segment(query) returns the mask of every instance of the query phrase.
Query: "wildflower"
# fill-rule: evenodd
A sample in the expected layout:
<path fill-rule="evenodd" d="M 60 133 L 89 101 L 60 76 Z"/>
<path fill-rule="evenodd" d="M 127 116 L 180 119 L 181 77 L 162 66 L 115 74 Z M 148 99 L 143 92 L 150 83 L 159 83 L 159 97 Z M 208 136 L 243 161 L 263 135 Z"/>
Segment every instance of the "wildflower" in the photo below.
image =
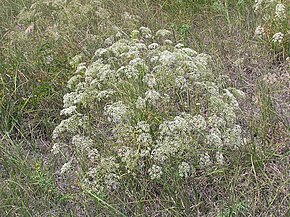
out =
<path fill-rule="evenodd" d="M 120 123 L 126 120 L 127 120 L 128 109 L 127 108 L 121 101 L 119 101 L 109 105 L 107 105 L 104 110 L 105 110 L 104 115 L 106 115 L 107 116 L 109 121 L 111 121 L 115 123 Z"/>
<path fill-rule="evenodd" d="M 205 153 L 200 155 L 200 166 L 203 167 L 208 166 L 212 164 L 209 154 L 207 152 Z"/>
<path fill-rule="evenodd" d="M 159 46 L 159 44 L 157 43 L 153 43 L 149 45 L 148 44 L 148 49 L 153 50 L 158 48 Z"/>
<path fill-rule="evenodd" d="M 156 33 L 156 37 L 162 38 L 166 38 L 172 35 L 172 32 L 168 30 L 164 29 L 160 29 L 162 30 L 158 30 Z"/>
<path fill-rule="evenodd" d="M 54 130 L 52 134 L 52 138 L 55 139 L 61 136 L 63 133 L 68 132 L 72 133 L 77 131 L 78 127 L 80 126 L 84 127 L 85 123 L 84 117 L 82 117 L 78 115 L 74 114 L 76 115 L 73 115 L 67 119 L 61 121 L 61 122 Z"/>
<path fill-rule="evenodd" d="M 100 157 L 100 155 L 98 149 L 93 149 L 88 152 L 88 157 L 91 162 L 96 162 Z"/>
<path fill-rule="evenodd" d="M 78 135 L 74 135 L 76 136 L 73 136 L 72 140 L 72 144 L 76 146 L 77 148 L 81 150 L 82 149 L 87 149 L 92 146 L 93 146 L 94 142 L 93 140 L 87 137 Z"/>
<path fill-rule="evenodd" d="M 233 128 L 229 128 L 224 132 L 223 137 L 224 145 L 228 147 L 236 148 L 236 149 L 243 145 L 243 140 L 241 134 L 241 127 L 239 125 L 235 125 Z"/>
<path fill-rule="evenodd" d="M 255 36 L 261 38 L 265 35 L 265 31 L 263 27 L 259 26 L 257 26 L 257 28 L 255 30 Z"/>
<path fill-rule="evenodd" d="M 151 38 L 152 37 L 152 33 L 150 29 L 147 27 L 140 27 L 139 30 L 141 34 L 141 36 L 147 39 Z"/>
<path fill-rule="evenodd" d="M 160 93 L 154 90 L 148 90 L 147 92 L 146 90 L 145 96 L 145 100 L 149 102 L 151 105 L 156 106 L 157 106 L 158 103 L 161 97 Z"/>
<path fill-rule="evenodd" d="M 194 50 L 190 48 L 183 48 L 185 47 L 181 48 L 181 51 L 185 53 L 187 55 L 191 57 L 194 57 L 198 55 L 198 53 Z"/>
<path fill-rule="evenodd" d="M 60 151 L 60 149 L 61 147 L 59 143 L 55 143 L 52 148 L 51 151 L 54 155 L 58 154 Z"/>
<path fill-rule="evenodd" d="M 191 122 L 193 125 L 195 130 L 197 131 L 201 131 L 205 130 L 206 126 L 206 122 L 203 116 L 199 115 L 197 115 L 193 117 L 191 121 Z"/>
<path fill-rule="evenodd" d="M 64 115 L 69 116 L 77 113 L 76 108 L 76 106 L 71 106 L 67 108 L 66 108 L 62 110 L 61 109 L 60 115 Z"/>
<path fill-rule="evenodd" d="M 184 47 L 184 44 L 180 43 L 179 43 L 175 45 L 175 48 L 180 49 Z"/>
<path fill-rule="evenodd" d="M 224 165 L 224 158 L 222 153 L 218 151 L 217 153 L 216 151 L 216 157 L 217 163 L 222 165 L 223 163 Z"/>
<path fill-rule="evenodd" d="M 65 173 L 69 170 L 71 169 L 72 165 L 71 166 L 72 160 L 68 162 L 63 165 L 61 169 L 60 174 L 64 174 Z"/>
<path fill-rule="evenodd" d="M 137 109 L 141 109 L 141 110 L 145 108 L 146 106 L 146 99 L 143 99 L 143 98 L 139 96 L 136 102 L 136 107 Z"/>
<path fill-rule="evenodd" d="M 94 55 L 97 57 L 101 57 L 105 56 L 106 53 L 108 53 L 108 49 L 102 48 L 98 48 L 100 49 L 96 50 Z"/>
<path fill-rule="evenodd" d="M 281 43 L 282 42 L 284 34 L 280 32 L 276 33 L 275 33 L 272 38 L 272 40 L 274 43 L 278 43 L 276 42 Z"/>
<path fill-rule="evenodd" d="M 157 165 L 153 165 L 148 171 L 149 175 L 151 178 L 151 180 L 158 179 L 160 179 L 162 175 L 163 174 L 162 169 L 161 167 Z"/>
<path fill-rule="evenodd" d="M 102 101 L 101 100 L 109 98 L 110 96 L 114 94 L 114 90 L 110 89 L 106 90 L 104 90 L 98 93 L 97 98 L 98 101 Z"/>
<path fill-rule="evenodd" d="M 143 133 L 141 132 L 148 133 L 150 132 L 150 126 L 147 122 L 143 121 L 139 122 L 138 122 L 136 126 L 137 132 L 140 132 Z"/>
<path fill-rule="evenodd" d="M 222 139 L 221 139 L 219 134 L 221 133 L 219 131 L 217 128 L 216 130 L 212 130 L 212 131 L 208 136 L 207 134 L 206 140 L 207 138 L 207 143 L 211 146 L 219 148 L 221 148 L 223 145 Z M 219 132 L 220 133 L 217 133 L 215 132 Z"/>
<path fill-rule="evenodd" d="M 137 142 L 145 146 L 149 146 L 151 145 L 153 141 L 151 135 L 148 133 L 142 133 L 138 136 L 137 141 Z"/>
<path fill-rule="evenodd" d="M 226 126 L 226 123 L 224 119 L 214 114 L 214 115 L 208 117 L 207 123 L 209 127 L 219 129 L 217 128 L 222 128 Z"/>
<path fill-rule="evenodd" d="M 160 55 L 159 62 L 164 65 L 169 65 L 173 64 L 176 60 L 176 56 L 175 54 L 171 52 L 166 50 L 167 51 L 163 51 Z"/>
<path fill-rule="evenodd" d="M 280 3 L 276 5 L 275 12 L 275 18 L 278 20 L 282 20 L 286 19 L 286 17 L 285 6 L 282 4 Z"/>
<path fill-rule="evenodd" d="M 228 102 L 233 108 L 238 108 L 239 106 L 238 102 L 235 97 L 229 90 L 225 89 L 224 88 L 224 93 L 225 91 L 224 96 L 225 98 Z"/>
<path fill-rule="evenodd" d="M 187 162 L 183 162 L 178 166 L 179 176 L 182 177 L 187 178 L 189 176 L 190 170 L 190 166 Z"/>
<path fill-rule="evenodd" d="M 166 45 L 172 45 L 173 43 L 171 40 L 167 39 L 166 40 L 165 39 L 163 43 Z"/>
<path fill-rule="evenodd" d="M 154 74 L 146 74 L 143 79 L 143 81 L 149 86 L 147 87 L 154 88 L 155 85 L 156 87 L 156 80 Z"/>
<path fill-rule="evenodd" d="M 119 188 L 120 184 L 119 180 L 120 178 L 117 174 L 113 173 L 108 173 L 110 174 L 105 175 L 104 179 L 104 183 L 106 187 L 109 192 L 116 190 Z"/>

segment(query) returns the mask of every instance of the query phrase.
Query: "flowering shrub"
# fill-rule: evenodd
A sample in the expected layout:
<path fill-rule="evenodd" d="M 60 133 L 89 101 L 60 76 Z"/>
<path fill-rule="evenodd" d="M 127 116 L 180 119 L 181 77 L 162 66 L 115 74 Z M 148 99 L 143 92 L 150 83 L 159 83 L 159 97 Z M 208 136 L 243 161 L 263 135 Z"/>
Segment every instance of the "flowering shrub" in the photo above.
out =
<path fill-rule="evenodd" d="M 255 2 L 254 9 L 261 23 L 257 27 L 255 31 L 255 36 L 261 39 L 267 44 L 271 44 L 272 48 L 276 51 L 282 52 L 285 58 L 290 55 L 290 49 L 289 45 L 290 43 L 290 22 L 289 24 L 290 16 L 290 1 L 270 0 L 256 0 Z"/>
<path fill-rule="evenodd" d="M 70 170 L 77 170 L 80 174 L 82 186 L 98 193 L 110 192 L 121 188 L 122 184 L 134 180 L 147 180 L 148 183 L 161 182 L 173 175 L 181 180 L 194 176 L 196 168 L 203 169 L 209 167 L 226 165 L 230 160 L 230 154 L 240 148 L 243 144 L 241 128 L 236 122 L 236 112 L 240 109 L 236 97 L 243 96 L 243 92 L 233 88 L 225 88 L 222 84 L 215 82 L 215 77 L 210 68 L 211 57 L 203 53 L 199 54 L 195 51 L 179 43 L 175 45 L 172 41 L 172 33 L 167 30 L 158 30 L 155 35 L 150 29 L 143 27 L 133 31 L 130 38 L 121 37 L 121 33 L 107 41 L 108 47 L 97 49 L 91 63 L 79 63 L 73 77 L 67 82 L 71 92 L 66 94 L 63 99 L 64 108 L 60 113 L 67 117 L 54 129 L 53 136 L 55 143 L 52 151 L 55 155 L 62 154 L 67 160 L 60 172 L 64 174 Z M 79 56 L 74 59 L 73 64 L 79 60 Z"/>

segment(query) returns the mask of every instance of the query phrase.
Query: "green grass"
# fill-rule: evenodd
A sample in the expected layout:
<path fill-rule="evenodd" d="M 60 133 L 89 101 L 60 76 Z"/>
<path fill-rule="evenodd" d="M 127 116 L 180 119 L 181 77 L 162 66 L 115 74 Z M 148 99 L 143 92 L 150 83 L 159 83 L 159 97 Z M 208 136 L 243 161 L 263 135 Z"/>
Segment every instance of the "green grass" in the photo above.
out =
<path fill-rule="evenodd" d="M 274 85 L 268 85 L 262 80 L 266 74 L 279 72 L 289 74 L 289 63 L 278 63 L 269 46 L 255 40 L 253 34 L 258 23 L 252 8 L 253 1 L 245 0 L 235 1 L 231 0 L 165 1 L 138 0 L 122 1 L 105 1 L 102 5 L 111 14 L 109 22 L 94 13 L 98 7 L 89 0 L 78 1 L 88 7 L 80 9 L 80 5 L 67 7 L 67 11 L 41 5 L 36 7 L 43 15 L 21 20 L 18 16 L 25 6 L 28 10 L 33 1 L 29 0 L 4 1 L 0 3 L 0 194 L 0 216 L 151 216 L 155 215 L 166 216 L 290 216 L 289 173 L 289 109 L 286 104 L 289 99 L 289 81 L 279 81 Z M 198 51 L 210 54 L 214 58 L 213 69 L 216 74 L 222 73 L 231 81 L 223 81 L 246 92 L 246 97 L 241 103 L 241 114 L 238 120 L 244 128 L 246 144 L 242 155 L 237 153 L 230 167 L 197 172 L 197 176 L 183 185 L 174 176 L 167 180 L 167 185 L 155 184 L 152 189 L 142 180 L 131 189 L 129 183 L 123 183 L 127 193 L 113 195 L 109 198 L 89 192 L 78 191 L 79 183 L 74 183 L 75 186 L 65 186 L 65 182 L 56 171 L 59 167 L 61 159 L 54 160 L 50 152 L 52 145 L 51 133 L 61 119 L 59 112 L 62 107 L 62 96 L 67 92 L 66 83 L 71 76 L 73 70 L 69 64 L 71 58 L 80 53 L 84 53 L 84 61 L 89 61 L 95 50 L 103 45 L 103 39 L 116 32 L 109 25 L 114 24 L 127 34 L 132 30 L 141 26 L 147 26 L 154 30 L 165 28 L 173 30 L 175 40 Z M 59 24 L 53 32 L 58 32 L 60 38 L 56 41 L 53 35 L 45 31 L 54 24 Z M 136 20 L 129 20 L 124 17 L 124 11 L 137 16 Z M 25 35 L 24 31 L 33 22 L 35 26 L 31 34 Z M 243 60 L 239 66 L 235 65 L 235 60 Z M 47 63 L 49 57 L 54 59 Z M 72 184 L 75 179 L 71 176 Z"/>

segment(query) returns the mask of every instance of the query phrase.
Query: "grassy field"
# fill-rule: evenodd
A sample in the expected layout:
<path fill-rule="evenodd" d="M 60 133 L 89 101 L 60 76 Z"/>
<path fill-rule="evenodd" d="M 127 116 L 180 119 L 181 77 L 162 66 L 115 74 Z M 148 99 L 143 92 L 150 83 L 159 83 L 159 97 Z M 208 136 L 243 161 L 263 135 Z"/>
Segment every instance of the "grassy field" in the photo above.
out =
<path fill-rule="evenodd" d="M 154 0 L 65 0 L 2 0 L 0 6 L 0 216 L 247 216 L 290 216 L 290 143 L 289 139 L 290 5 L 288 1 L 275 1 L 269 4 L 264 1 L 238 0 Z M 71 124 L 61 113 L 72 117 L 81 118 Z M 210 123 L 209 119 L 218 116 L 224 124 Z M 117 75 L 123 65 L 128 70 Z M 214 147 L 211 143 L 221 141 L 222 145 Z M 158 42 L 159 48 L 149 48 L 156 46 L 151 42 Z M 77 92 L 76 99 L 68 98 Z M 168 34 L 170 40 L 162 39 Z M 155 61 L 155 56 L 164 61 Z M 184 74 L 189 67 L 190 74 Z M 131 59 L 137 53 L 139 57 Z M 140 56 L 143 62 L 139 66 Z M 80 95 L 85 97 L 77 100 Z M 204 120 L 206 126 L 201 126 Z"/>

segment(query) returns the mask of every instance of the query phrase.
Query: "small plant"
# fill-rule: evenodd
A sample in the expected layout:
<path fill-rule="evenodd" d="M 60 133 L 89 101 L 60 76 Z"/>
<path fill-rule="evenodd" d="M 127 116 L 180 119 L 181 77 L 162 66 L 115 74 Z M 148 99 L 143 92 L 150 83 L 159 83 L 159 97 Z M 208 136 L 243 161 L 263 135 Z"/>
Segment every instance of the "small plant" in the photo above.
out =
<path fill-rule="evenodd" d="M 255 31 L 255 36 L 261 40 L 264 44 L 270 47 L 275 54 L 279 54 L 284 60 L 290 56 L 290 46 L 289 48 L 290 40 L 290 29 L 289 25 L 290 15 L 289 10 L 290 12 L 290 5 L 289 1 L 280 1 L 276 0 L 272 1 L 262 0 L 256 0 L 255 2 L 254 9 L 257 15 L 257 17 L 260 21 Z"/>
<path fill-rule="evenodd" d="M 132 32 L 133 39 L 118 39 L 110 38 L 111 44 L 106 47 L 97 50 L 90 64 L 84 63 L 78 64 L 75 74 L 68 82 L 68 87 L 72 90 L 63 97 L 64 108 L 60 113 L 67 117 L 55 129 L 53 133 L 54 144 L 52 152 L 66 162 L 59 171 L 63 175 L 68 175 L 72 172 L 79 172 L 81 187 L 97 194 L 107 194 L 120 191 L 131 183 L 145 183 L 149 189 L 157 183 L 164 184 L 173 177 L 181 182 L 195 176 L 195 169 L 222 167 L 231 163 L 231 154 L 243 146 L 242 129 L 236 122 L 236 112 L 240 110 L 236 97 L 243 96 L 243 92 L 233 88 L 226 88 L 222 84 L 215 82 L 215 77 L 210 68 L 211 57 L 203 53 L 199 54 L 195 51 L 180 44 L 174 45 L 171 39 L 172 33 L 167 30 L 158 30 L 155 35 L 146 26 Z"/>

